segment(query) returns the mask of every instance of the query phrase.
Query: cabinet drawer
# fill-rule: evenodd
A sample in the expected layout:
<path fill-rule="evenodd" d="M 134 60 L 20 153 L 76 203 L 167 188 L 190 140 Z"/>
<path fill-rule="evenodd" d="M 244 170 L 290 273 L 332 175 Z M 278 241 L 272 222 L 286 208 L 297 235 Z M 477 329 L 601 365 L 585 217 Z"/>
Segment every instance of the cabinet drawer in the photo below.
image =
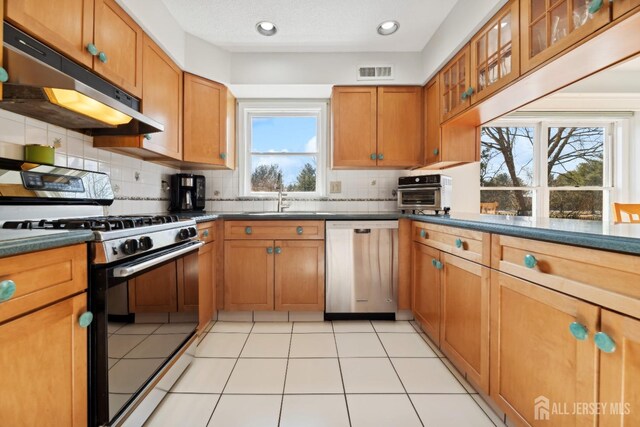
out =
<path fill-rule="evenodd" d="M 256 239 L 260 240 L 269 239 L 277 240 L 288 239 L 324 239 L 324 221 L 304 221 L 289 220 L 285 221 L 231 221 L 225 222 L 225 239 Z"/>
<path fill-rule="evenodd" d="M 489 266 L 490 264 L 490 253 L 491 239 L 490 234 L 477 231 L 438 225 L 414 221 L 412 234 L 414 242 L 415 241 L 458 256 L 462 258 Z"/>
<path fill-rule="evenodd" d="M 199 237 L 200 240 L 206 243 L 211 242 L 215 240 L 215 222 L 207 222 L 205 223 L 201 223 L 197 225 Z"/>
<path fill-rule="evenodd" d="M 492 235 L 492 268 L 565 293 L 635 316 L 640 312 L 640 256 L 628 255 L 507 236 Z"/>
<path fill-rule="evenodd" d="M 85 243 L 72 246 L 30 253 L 0 259 L 0 281 L 10 280 L 14 282 L 16 287 L 15 294 L 9 299 L 0 303 L 0 322 L 62 299 L 70 295 L 83 291 L 87 288 L 87 256 Z"/>

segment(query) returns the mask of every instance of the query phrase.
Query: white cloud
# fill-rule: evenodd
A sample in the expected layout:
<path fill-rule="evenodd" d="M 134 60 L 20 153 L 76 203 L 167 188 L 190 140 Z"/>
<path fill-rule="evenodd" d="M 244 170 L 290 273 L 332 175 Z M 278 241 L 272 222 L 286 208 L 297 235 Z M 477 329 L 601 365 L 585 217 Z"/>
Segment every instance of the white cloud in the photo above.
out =
<path fill-rule="evenodd" d="M 316 152 L 317 150 L 317 138 L 318 137 L 314 136 L 313 137 L 309 139 L 305 146 L 305 152 Z"/>

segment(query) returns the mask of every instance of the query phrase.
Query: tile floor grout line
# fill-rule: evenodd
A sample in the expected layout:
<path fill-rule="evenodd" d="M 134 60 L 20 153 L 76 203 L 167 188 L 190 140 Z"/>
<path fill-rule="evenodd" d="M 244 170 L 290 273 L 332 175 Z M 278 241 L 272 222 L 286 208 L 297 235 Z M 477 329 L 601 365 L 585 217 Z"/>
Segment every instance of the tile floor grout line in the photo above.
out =
<path fill-rule="evenodd" d="M 287 360 L 285 367 L 285 374 L 282 388 L 281 401 L 279 413 L 278 418 L 278 424 L 276 425 L 280 426 L 284 401 L 286 385 L 288 369 L 289 361 L 289 357 L 291 353 L 292 338 L 293 334 L 291 332 L 289 342 L 289 347 L 288 351 Z M 293 323 L 291 326 L 291 330 L 293 330 Z"/>
<path fill-rule="evenodd" d="M 343 389 L 343 395 L 348 419 L 349 427 L 352 427 L 352 423 L 351 418 L 347 397 L 343 374 L 342 373 L 342 369 L 340 359 L 340 355 L 338 349 L 337 341 L 335 333 L 335 329 L 332 320 L 331 324 L 332 332 L 333 330 L 334 343 L 336 347 L 336 353 L 340 376 Z"/>
<path fill-rule="evenodd" d="M 391 359 L 387 350 L 382 341 L 376 328 L 372 324 L 377 338 L 378 338 L 379 342 L 383 349 L 392 368 L 402 387 L 405 392 L 404 394 L 406 395 L 419 421 L 423 427 L 425 427 L 425 423 L 422 420 L 406 388 Z"/>

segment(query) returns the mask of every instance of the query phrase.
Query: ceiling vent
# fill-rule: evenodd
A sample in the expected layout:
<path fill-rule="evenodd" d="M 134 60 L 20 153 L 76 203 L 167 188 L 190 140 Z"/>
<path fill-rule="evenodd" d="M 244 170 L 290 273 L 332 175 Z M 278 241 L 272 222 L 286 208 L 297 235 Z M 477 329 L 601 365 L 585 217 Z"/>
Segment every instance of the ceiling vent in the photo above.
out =
<path fill-rule="evenodd" d="M 371 66 L 358 66 L 357 80 L 394 80 L 393 65 L 373 65 Z"/>

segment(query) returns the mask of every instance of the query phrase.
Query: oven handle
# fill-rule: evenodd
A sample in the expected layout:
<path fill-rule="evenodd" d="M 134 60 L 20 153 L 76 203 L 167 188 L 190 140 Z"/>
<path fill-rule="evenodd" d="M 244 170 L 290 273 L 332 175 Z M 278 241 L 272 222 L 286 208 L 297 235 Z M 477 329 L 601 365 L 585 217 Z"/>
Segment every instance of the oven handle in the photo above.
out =
<path fill-rule="evenodd" d="M 167 253 L 150 260 L 141 262 L 130 266 L 113 268 L 113 276 L 117 278 L 125 278 L 132 275 L 149 268 L 175 258 L 199 248 L 205 244 L 205 242 L 197 242 L 187 247 Z"/>

